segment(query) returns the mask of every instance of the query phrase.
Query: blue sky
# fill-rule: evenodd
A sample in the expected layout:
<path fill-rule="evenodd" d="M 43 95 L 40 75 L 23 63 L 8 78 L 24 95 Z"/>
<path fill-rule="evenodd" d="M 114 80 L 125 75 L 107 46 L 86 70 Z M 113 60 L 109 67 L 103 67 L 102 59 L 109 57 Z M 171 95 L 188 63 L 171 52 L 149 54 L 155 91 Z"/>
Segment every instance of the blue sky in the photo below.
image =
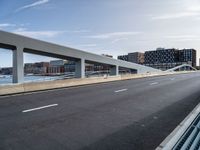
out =
<path fill-rule="evenodd" d="M 172 48 L 195 48 L 198 52 L 198 59 L 200 54 L 199 50 L 200 48 L 200 4 L 199 0 L 166 0 L 168 1 L 155 0 L 88 0 L 12 0 L 12 2 L 7 0 L 0 0 L 0 29 L 11 32 L 28 36 L 35 38 L 60 44 L 98 54 L 112 54 L 116 59 L 117 55 L 126 54 L 129 52 L 152 50 L 158 47 Z M 11 66 L 11 52 L 7 50 L 0 50 L 0 67 L 7 66 Z M 29 62 L 49 60 L 48 58 L 39 57 L 25 54 L 25 62 Z"/>

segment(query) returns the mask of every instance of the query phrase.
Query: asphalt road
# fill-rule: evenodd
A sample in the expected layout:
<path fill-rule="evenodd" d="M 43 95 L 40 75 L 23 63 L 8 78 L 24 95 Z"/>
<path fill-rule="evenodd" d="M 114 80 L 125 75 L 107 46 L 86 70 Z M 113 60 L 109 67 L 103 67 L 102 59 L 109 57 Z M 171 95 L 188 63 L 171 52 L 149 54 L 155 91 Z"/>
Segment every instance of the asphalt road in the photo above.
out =
<path fill-rule="evenodd" d="M 112 82 L 100 84 L 57 90 L 4 97 L 0 97 L 0 150 L 148 150 L 155 149 L 165 138 L 190 112 L 200 101 L 200 73 L 189 73 L 191 74 L 170 75 L 166 76 Z"/>

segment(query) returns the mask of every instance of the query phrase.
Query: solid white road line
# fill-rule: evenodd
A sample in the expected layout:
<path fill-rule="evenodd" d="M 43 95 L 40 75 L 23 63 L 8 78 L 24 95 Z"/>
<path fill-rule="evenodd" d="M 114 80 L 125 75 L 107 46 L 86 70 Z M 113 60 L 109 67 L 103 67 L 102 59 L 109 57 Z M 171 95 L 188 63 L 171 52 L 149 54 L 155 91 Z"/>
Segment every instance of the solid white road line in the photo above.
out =
<path fill-rule="evenodd" d="M 47 108 L 57 106 L 59 104 L 50 104 L 52 105 L 48 105 L 44 106 L 35 108 L 22 111 L 24 113 L 38 110 Z"/>
<path fill-rule="evenodd" d="M 115 93 L 123 92 L 129 90 L 127 89 L 122 89 L 115 91 Z"/>
<path fill-rule="evenodd" d="M 157 82 L 152 82 L 154 83 L 150 83 L 150 85 L 155 85 L 159 83 Z"/>

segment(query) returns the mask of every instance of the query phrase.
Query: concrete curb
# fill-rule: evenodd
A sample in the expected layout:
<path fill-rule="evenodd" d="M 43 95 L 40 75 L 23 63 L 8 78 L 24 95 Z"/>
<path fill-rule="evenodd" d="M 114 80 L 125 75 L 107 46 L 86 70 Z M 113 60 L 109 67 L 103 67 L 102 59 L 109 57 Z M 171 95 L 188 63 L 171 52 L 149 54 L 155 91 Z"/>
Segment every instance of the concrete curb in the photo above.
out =
<path fill-rule="evenodd" d="M 164 141 L 155 149 L 158 150 L 171 150 L 175 145 L 178 141 L 188 128 L 194 120 L 198 115 L 200 112 L 200 102 L 187 117 L 174 129 L 170 135 L 166 137 Z"/>
<path fill-rule="evenodd" d="M 183 71 L 185 72 L 167 72 L 163 73 L 145 74 L 128 75 L 120 76 L 115 76 L 103 77 L 99 77 L 80 79 L 76 79 L 58 80 L 53 81 L 37 82 L 27 83 L 19 84 L 15 84 L 0 86 L 0 96 L 13 95 L 13 94 L 26 93 L 31 92 L 48 90 L 61 88 L 65 88 L 70 87 L 87 85 L 94 84 L 109 82 L 124 80 L 128 80 L 135 79 L 150 77 L 159 76 L 163 76 L 175 74 L 180 74 L 189 73 L 191 72 L 187 72 Z"/>

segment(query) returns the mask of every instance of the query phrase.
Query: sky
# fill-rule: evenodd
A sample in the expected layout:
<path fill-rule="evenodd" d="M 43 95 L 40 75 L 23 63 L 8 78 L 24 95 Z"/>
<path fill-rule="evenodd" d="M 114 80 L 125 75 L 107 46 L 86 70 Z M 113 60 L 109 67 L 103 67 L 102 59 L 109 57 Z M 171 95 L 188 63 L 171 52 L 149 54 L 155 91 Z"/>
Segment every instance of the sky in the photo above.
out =
<path fill-rule="evenodd" d="M 109 54 L 117 58 L 118 55 L 126 54 L 130 52 L 143 52 L 149 50 L 154 50 L 159 47 L 168 48 L 176 48 L 180 49 L 185 48 L 193 48 L 197 50 L 198 55 L 197 64 L 200 56 L 200 0 L 117 0 L 34 0 L 12 0 L 12 2 L 7 0 L 0 0 L 0 30 L 7 31 L 59 44 L 75 48 L 97 54 Z M 8 50 L 4 50 L 0 49 L 0 67 L 11 66 L 12 64 L 12 52 Z M 29 62 L 44 61 L 49 61 L 49 58 L 38 56 L 34 56 L 29 54 L 25 54 L 25 63 Z"/>

